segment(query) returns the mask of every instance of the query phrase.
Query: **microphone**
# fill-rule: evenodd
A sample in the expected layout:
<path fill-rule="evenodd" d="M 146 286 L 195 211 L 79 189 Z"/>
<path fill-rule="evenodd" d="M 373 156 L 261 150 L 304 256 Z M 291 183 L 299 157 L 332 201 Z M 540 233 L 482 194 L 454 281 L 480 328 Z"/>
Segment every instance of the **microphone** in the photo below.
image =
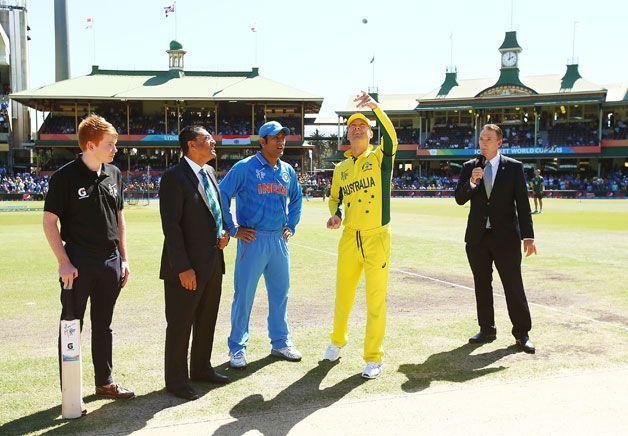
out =
<path fill-rule="evenodd" d="M 480 168 L 484 169 L 485 165 L 487 164 L 486 159 L 484 155 L 480 154 L 476 159 L 476 163 L 474 167 L 475 168 Z M 474 182 L 472 183 L 476 184 L 480 184 L 482 182 L 482 178 L 480 178 Z M 471 183 L 473 179 L 471 177 L 470 181 Z"/>
<path fill-rule="evenodd" d="M 476 167 L 484 168 L 486 164 L 486 159 L 484 155 L 479 155 L 478 159 L 477 157 L 477 162 L 475 166 Z"/>

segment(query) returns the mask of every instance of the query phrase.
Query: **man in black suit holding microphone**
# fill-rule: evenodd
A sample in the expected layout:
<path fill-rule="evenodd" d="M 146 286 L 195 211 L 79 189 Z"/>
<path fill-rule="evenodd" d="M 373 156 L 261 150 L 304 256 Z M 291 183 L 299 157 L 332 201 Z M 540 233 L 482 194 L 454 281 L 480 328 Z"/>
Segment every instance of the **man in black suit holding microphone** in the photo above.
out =
<path fill-rule="evenodd" d="M 526 257 L 536 253 L 532 220 L 522 162 L 503 156 L 499 152 L 503 136 L 500 126 L 488 124 L 483 127 L 479 140 L 481 156 L 465 163 L 455 193 L 456 202 L 461 205 L 471 201 L 465 237 L 467 257 L 474 277 L 478 322 L 481 331 L 469 339 L 469 343 L 487 343 L 496 339 L 496 330 L 494 318 L 492 276 L 494 263 L 503 284 L 509 316 L 513 325 L 512 333 L 519 348 L 528 353 L 535 353 L 535 348 L 528 335 L 531 325 L 530 313 L 524 290 L 521 273 L 522 254 L 519 246 L 521 239 Z"/>
<path fill-rule="evenodd" d="M 165 308 L 167 324 L 165 351 L 165 388 L 175 396 L 189 400 L 198 399 L 198 395 L 190 385 L 190 380 L 221 384 L 229 381 L 226 376 L 216 373 L 210 363 L 216 319 L 221 295 L 222 276 L 225 271 L 223 250 L 230 238 L 224 229 L 221 202 L 214 169 L 206 163 L 216 157 L 214 138 L 201 126 L 188 126 L 181 130 L 179 137 L 180 146 L 184 155 L 179 164 L 164 173 L 160 186 L 160 210 L 164 239 L 160 273 L 160 278 L 164 280 L 165 296 Z M 190 361 L 190 373 L 188 378 L 187 352 L 192 328 L 193 332 Z"/>

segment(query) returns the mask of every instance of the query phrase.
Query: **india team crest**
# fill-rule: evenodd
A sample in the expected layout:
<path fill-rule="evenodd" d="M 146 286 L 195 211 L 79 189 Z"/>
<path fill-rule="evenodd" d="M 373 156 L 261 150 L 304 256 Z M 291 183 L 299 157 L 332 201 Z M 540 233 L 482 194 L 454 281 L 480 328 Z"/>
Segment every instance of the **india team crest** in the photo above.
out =
<path fill-rule="evenodd" d="M 284 172 L 283 171 L 282 176 L 283 181 L 287 183 L 288 182 L 290 177 L 288 172 Z"/>

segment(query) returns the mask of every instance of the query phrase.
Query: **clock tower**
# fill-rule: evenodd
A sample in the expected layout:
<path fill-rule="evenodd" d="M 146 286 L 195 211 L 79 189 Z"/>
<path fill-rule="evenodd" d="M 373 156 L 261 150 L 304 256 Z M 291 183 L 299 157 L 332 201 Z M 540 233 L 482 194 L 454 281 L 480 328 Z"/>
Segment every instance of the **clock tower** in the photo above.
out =
<path fill-rule="evenodd" d="M 523 84 L 519 78 L 519 60 L 522 49 L 519 45 L 516 38 L 516 31 L 507 31 L 504 40 L 499 48 L 501 64 L 499 80 L 489 88 L 481 92 L 478 96 L 494 96 L 525 95 L 536 94 L 536 92 Z"/>
<path fill-rule="evenodd" d="M 501 67 L 502 71 L 505 69 L 518 69 L 519 56 L 522 50 L 518 43 L 516 39 L 516 31 L 510 31 L 506 33 L 505 38 L 502 44 L 499 48 L 499 51 L 501 55 Z"/>

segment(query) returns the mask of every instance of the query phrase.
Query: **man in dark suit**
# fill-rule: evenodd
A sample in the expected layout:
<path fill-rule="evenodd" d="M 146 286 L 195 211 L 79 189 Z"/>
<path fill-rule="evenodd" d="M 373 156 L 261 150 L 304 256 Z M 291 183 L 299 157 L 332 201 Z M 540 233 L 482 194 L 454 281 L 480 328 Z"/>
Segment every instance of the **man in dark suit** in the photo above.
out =
<path fill-rule="evenodd" d="M 179 141 L 184 156 L 178 164 L 164 173 L 160 187 L 160 210 L 163 232 L 165 237 L 161 261 L 160 278 L 164 280 L 165 296 L 165 308 L 167 324 L 165 351 L 165 381 L 167 390 L 176 396 L 190 400 L 198 399 L 198 395 L 190 385 L 190 380 L 203 381 L 213 383 L 227 383 L 229 378 L 215 372 L 210 362 L 215 327 L 221 292 L 222 276 L 225 271 L 223 248 L 228 244 L 229 236 L 223 228 L 223 218 L 219 192 L 214 170 L 206 163 L 216 157 L 214 138 L 201 126 L 187 126 L 180 132 Z M 188 378 L 187 354 L 192 327 L 193 333 L 190 361 L 190 373 Z"/>
<path fill-rule="evenodd" d="M 496 339 L 493 303 L 492 274 L 494 263 L 503 284 L 509 316 L 513 325 L 512 332 L 518 347 L 528 353 L 535 353 L 535 348 L 528 335 L 531 325 L 531 318 L 522 280 L 520 240 L 523 240 L 523 247 L 526 257 L 536 253 L 532 219 L 523 167 L 522 163 L 498 153 L 504 136 L 498 125 L 486 124 L 480 135 L 480 145 L 481 157 L 465 162 L 455 193 L 456 201 L 460 206 L 471 200 L 465 238 L 467 256 L 474 278 L 478 322 L 480 326 L 480 332 L 468 340 L 472 343 L 486 343 Z"/>

